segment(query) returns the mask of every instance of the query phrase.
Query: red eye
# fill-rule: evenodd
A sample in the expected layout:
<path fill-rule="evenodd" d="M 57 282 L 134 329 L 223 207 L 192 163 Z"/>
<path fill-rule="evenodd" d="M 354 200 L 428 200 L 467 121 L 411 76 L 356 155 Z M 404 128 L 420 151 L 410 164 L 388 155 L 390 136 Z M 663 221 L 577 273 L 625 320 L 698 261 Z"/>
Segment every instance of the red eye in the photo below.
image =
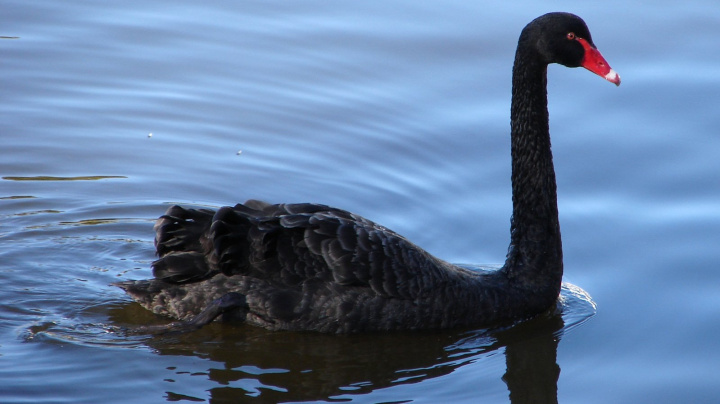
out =
<path fill-rule="evenodd" d="M 573 32 L 569 32 L 567 35 L 567 39 L 570 40 L 574 40 L 576 37 L 574 33 Z"/>

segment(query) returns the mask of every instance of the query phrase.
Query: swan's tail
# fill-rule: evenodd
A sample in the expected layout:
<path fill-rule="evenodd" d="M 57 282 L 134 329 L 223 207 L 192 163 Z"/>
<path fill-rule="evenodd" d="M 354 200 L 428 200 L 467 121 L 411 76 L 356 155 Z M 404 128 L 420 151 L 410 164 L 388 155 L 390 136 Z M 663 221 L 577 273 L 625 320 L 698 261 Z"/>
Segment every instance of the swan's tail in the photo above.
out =
<path fill-rule="evenodd" d="M 156 314 L 169 316 L 182 320 L 167 324 L 138 327 L 130 331 L 137 333 L 160 334 L 191 331 L 199 328 L 211 322 L 220 316 L 226 316 L 230 319 L 244 321 L 247 314 L 248 308 L 245 295 L 237 292 L 228 292 L 209 302 L 205 301 L 200 304 L 191 304 L 190 307 L 184 307 L 189 303 L 184 299 L 174 301 L 178 294 L 184 294 L 189 300 L 206 298 L 208 296 L 196 296 L 181 285 L 168 284 L 159 280 L 140 280 L 119 282 L 111 284 L 122 289 L 142 306 Z"/>

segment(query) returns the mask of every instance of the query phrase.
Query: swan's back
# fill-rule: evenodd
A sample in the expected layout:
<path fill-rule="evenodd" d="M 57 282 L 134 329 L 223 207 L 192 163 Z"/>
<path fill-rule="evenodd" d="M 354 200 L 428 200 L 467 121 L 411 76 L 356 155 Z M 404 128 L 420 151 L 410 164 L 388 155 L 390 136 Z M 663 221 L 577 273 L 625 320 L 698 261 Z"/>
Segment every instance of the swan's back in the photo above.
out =
<path fill-rule="evenodd" d="M 153 263 L 155 280 L 121 283 L 122 287 L 143 305 L 154 312 L 184 319 L 195 316 L 213 301 L 230 292 L 243 295 L 245 320 L 271 329 L 310 329 L 329 332 L 345 332 L 386 329 L 443 328 L 465 323 L 472 311 L 478 312 L 474 286 L 483 275 L 458 268 L 432 256 L 396 233 L 355 214 L 318 204 L 270 204 L 252 200 L 232 207 L 224 207 L 216 212 L 204 209 L 187 209 L 174 205 L 156 222 L 156 247 L 160 258 Z"/>
<path fill-rule="evenodd" d="M 155 277 L 176 282 L 185 282 L 186 278 L 199 280 L 219 271 L 227 276 L 238 275 L 248 276 L 282 286 L 292 287 L 307 281 L 319 281 L 350 287 L 367 287 L 379 296 L 413 299 L 420 298 L 448 276 L 441 268 L 441 262 L 395 233 L 366 219 L 346 211 L 316 204 L 272 204 L 251 200 L 244 204 L 222 208 L 213 215 L 208 210 L 194 210 L 173 206 L 156 223 L 156 246 L 160 259 L 153 264 Z M 180 254 L 191 254 L 198 258 L 191 260 L 174 260 Z M 203 265 L 197 265 L 201 255 L 206 261 Z"/>

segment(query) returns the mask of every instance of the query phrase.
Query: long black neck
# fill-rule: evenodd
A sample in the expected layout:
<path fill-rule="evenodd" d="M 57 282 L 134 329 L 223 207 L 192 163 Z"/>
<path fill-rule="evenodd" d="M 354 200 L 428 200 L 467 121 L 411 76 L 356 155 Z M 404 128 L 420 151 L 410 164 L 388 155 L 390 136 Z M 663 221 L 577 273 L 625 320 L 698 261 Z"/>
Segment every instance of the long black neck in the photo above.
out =
<path fill-rule="evenodd" d="M 556 298 L 560 290 L 563 269 L 561 237 L 558 218 L 556 182 L 550 143 L 547 103 L 547 63 L 521 40 L 518 49 L 513 69 L 511 124 L 512 186 L 513 212 L 511 223 L 511 243 L 503 270 L 513 284 L 531 293 Z"/>

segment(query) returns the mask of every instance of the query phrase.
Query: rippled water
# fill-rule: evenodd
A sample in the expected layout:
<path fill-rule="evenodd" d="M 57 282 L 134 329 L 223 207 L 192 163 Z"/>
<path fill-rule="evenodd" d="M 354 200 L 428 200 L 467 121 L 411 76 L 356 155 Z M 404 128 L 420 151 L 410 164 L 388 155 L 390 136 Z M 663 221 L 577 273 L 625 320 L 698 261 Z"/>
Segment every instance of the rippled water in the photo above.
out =
<path fill-rule="evenodd" d="M 0 56 L 0 402 L 232 402 L 329 401 L 437 403 L 503 402 L 634 403 L 715 403 L 720 396 L 719 295 L 720 152 L 720 74 L 720 8 L 712 1 L 578 4 L 561 0 L 551 6 L 527 1 L 504 5 L 444 2 L 172 2 L 4 1 L 0 18 L 0 37 Z M 584 16 L 602 53 L 624 80 L 618 89 L 581 69 L 549 68 L 550 111 L 565 257 L 566 288 L 557 311 L 507 329 L 339 336 L 268 332 L 237 324 L 215 324 L 185 335 L 152 337 L 127 333 L 136 324 L 163 323 L 108 284 L 119 280 L 147 278 L 153 256 L 152 223 L 172 203 L 215 207 L 251 198 L 280 202 L 320 202 L 348 209 L 392 228 L 434 254 L 455 263 L 491 264 L 503 261 L 509 239 L 510 194 L 509 127 L 510 69 L 519 30 L 533 17 L 559 9 Z"/>

